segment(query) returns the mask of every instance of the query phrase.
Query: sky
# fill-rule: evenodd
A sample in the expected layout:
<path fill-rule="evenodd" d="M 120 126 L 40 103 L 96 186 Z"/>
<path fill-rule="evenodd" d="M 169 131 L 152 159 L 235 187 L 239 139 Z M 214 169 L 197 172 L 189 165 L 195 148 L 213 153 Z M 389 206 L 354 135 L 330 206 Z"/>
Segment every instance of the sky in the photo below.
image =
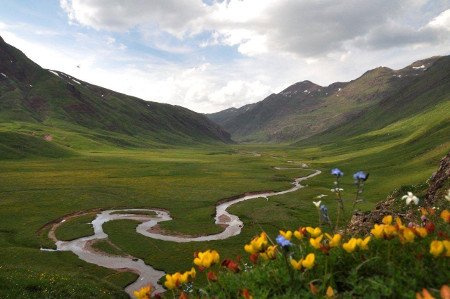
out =
<path fill-rule="evenodd" d="M 85 81 L 147 100 L 183 106 L 198 112 L 208 113 L 259 101 L 272 93 L 277 93 L 296 82 L 307 80 L 325 86 L 337 81 L 347 81 L 357 78 L 367 70 L 382 66 L 399 69 L 417 60 L 433 56 L 450 54 L 450 0 L 219 0 L 2 0 L 0 12 L 0 34 L 6 42 L 20 49 L 30 58 L 45 68 L 62 71 Z"/>

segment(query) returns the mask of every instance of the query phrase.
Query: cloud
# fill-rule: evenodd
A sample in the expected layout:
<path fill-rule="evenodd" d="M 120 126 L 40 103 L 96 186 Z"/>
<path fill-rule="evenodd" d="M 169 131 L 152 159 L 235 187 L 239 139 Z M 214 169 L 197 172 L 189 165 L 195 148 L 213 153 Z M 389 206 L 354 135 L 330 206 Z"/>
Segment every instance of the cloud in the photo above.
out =
<path fill-rule="evenodd" d="M 408 1 L 407 7 L 403 1 L 381 0 L 346 0 L 342 1 L 328 0 L 311 1 L 285 0 L 272 1 L 266 0 L 241 0 L 215 1 L 209 6 L 199 0 L 195 1 L 182 0 L 134 1 L 108 0 L 60 0 L 61 5 L 68 14 L 71 21 L 97 29 L 125 31 L 136 27 L 158 29 L 181 39 L 189 39 L 200 33 L 209 32 L 211 39 L 197 43 L 201 48 L 216 45 L 236 46 L 239 53 L 249 57 L 276 51 L 290 53 L 300 57 L 309 58 L 340 52 L 346 53 L 351 46 L 365 45 L 374 48 L 398 47 L 410 45 L 436 42 L 442 30 L 446 30 L 450 19 L 448 11 L 441 14 L 432 21 L 426 29 L 414 24 L 405 24 L 405 16 L 411 13 L 421 14 L 421 9 L 430 3 L 423 0 Z M 416 17 L 412 23 L 417 23 L 420 18 Z"/>

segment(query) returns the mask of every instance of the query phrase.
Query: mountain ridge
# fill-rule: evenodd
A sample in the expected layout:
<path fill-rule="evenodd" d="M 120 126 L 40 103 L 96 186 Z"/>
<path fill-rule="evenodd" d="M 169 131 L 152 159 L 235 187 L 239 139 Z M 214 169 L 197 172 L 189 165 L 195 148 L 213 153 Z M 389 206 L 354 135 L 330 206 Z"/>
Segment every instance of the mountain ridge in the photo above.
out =
<path fill-rule="evenodd" d="M 38 136 L 53 135 L 52 142 L 66 148 L 81 147 L 75 142 L 68 142 L 69 135 L 78 134 L 77 138 L 92 144 L 102 143 L 106 146 L 122 146 L 139 147 L 177 145 L 188 145 L 208 143 L 232 143 L 230 135 L 219 126 L 203 115 L 180 106 L 146 101 L 89 83 L 59 71 L 44 69 L 27 57 L 24 53 L 6 43 L 0 36 L 0 132 L 13 132 L 20 134 L 19 139 L 27 138 L 32 139 Z M 10 146 L 14 145 L 13 139 L 8 138 Z M 10 148 L 9 152 L 14 152 L 15 148 Z"/>
<path fill-rule="evenodd" d="M 309 138 L 348 121 L 366 109 L 389 97 L 393 94 L 411 84 L 418 78 L 423 78 L 429 68 L 443 57 L 436 56 L 416 61 L 406 67 L 396 70 L 385 67 L 379 67 L 365 72 L 356 79 L 346 82 L 336 82 L 324 87 L 307 80 L 295 83 L 276 94 L 270 95 L 261 101 L 240 108 L 230 109 L 206 115 L 212 120 L 216 122 L 229 132 L 235 140 L 243 142 L 293 142 Z"/>

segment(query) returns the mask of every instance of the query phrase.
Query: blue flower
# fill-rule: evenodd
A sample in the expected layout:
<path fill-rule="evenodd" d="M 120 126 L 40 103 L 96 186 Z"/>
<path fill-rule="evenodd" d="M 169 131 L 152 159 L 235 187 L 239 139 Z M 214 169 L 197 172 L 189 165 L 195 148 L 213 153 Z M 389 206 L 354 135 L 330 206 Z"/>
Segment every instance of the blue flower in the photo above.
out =
<path fill-rule="evenodd" d="M 331 174 L 337 177 L 341 177 L 345 174 L 340 170 L 341 169 L 335 168 L 331 170 Z"/>
<path fill-rule="evenodd" d="M 321 220 L 326 223 L 329 223 L 330 221 L 328 214 L 328 210 L 326 206 L 325 205 L 321 205 L 320 208 L 321 216 Z"/>
<path fill-rule="evenodd" d="M 366 181 L 368 179 L 369 175 L 369 173 L 366 173 L 362 171 L 357 171 L 359 172 L 356 172 L 353 176 L 356 181 Z"/>
<path fill-rule="evenodd" d="M 285 249 L 286 249 L 291 246 L 292 246 L 292 243 L 284 237 L 281 235 L 279 235 L 276 239 L 276 241 L 279 245 Z"/>

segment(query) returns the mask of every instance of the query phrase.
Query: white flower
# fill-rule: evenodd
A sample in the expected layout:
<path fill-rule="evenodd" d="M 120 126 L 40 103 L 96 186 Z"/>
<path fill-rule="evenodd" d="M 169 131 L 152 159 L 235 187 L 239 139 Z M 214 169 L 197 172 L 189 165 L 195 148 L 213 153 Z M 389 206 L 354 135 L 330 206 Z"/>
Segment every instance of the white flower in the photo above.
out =
<path fill-rule="evenodd" d="M 343 188 L 333 188 L 332 190 L 331 188 L 331 192 L 333 192 L 337 193 L 344 190 Z"/>
<path fill-rule="evenodd" d="M 321 195 L 319 195 L 315 197 L 319 199 L 327 196 L 328 195 L 323 194 L 319 194 Z"/>
<path fill-rule="evenodd" d="M 449 188 L 447 192 L 449 193 L 444 197 L 448 200 L 446 201 L 450 201 L 450 190 Z"/>
<path fill-rule="evenodd" d="M 321 203 L 321 201 L 316 201 L 318 202 L 313 201 L 313 203 L 318 209 L 320 207 Z"/>
<path fill-rule="evenodd" d="M 408 192 L 408 194 L 403 196 L 403 197 L 401 198 L 406 200 L 406 205 L 412 204 L 410 203 L 412 202 L 416 205 L 418 204 L 419 200 L 420 199 L 416 197 L 412 192 Z"/>

